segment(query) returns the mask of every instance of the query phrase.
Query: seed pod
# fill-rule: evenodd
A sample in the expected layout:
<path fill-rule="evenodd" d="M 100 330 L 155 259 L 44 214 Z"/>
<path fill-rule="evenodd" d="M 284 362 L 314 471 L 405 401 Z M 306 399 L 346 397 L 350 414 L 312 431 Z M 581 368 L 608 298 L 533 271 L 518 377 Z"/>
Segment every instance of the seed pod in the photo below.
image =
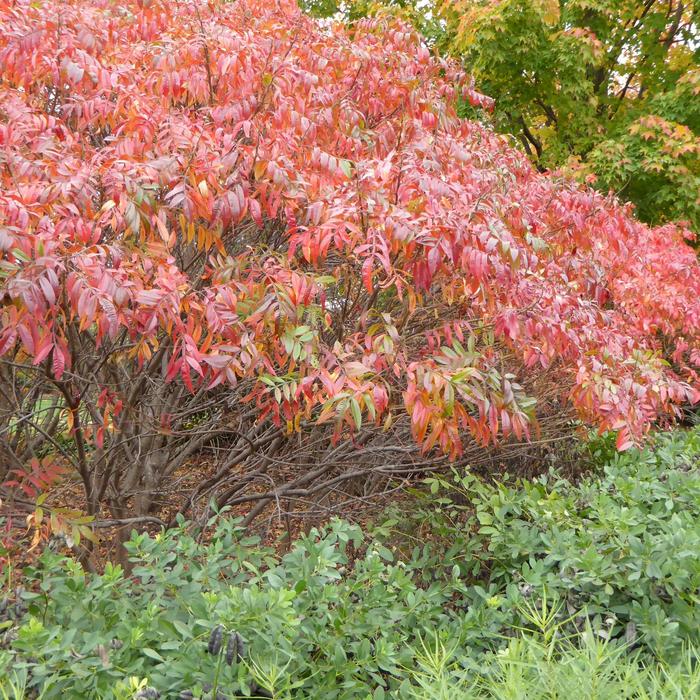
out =
<path fill-rule="evenodd" d="M 160 693 L 154 688 L 150 687 L 145 687 L 138 692 L 135 697 L 138 700 L 156 700 L 160 697 Z"/>
<path fill-rule="evenodd" d="M 221 649 L 222 644 L 223 632 L 223 628 L 221 625 L 217 625 L 212 631 L 210 637 L 207 650 L 210 654 L 214 655 L 218 655 Z"/>
<path fill-rule="evenodd" d="M 225 658 L 225 661 L 227 665 L 231 666 L 234 660 L 234 657 L 237 656 L 237 641 L 236 632 L 229 635 L 227 642 Z"/>
<path fill-rule="evenodd" d="M 272 693 L 258 684 L 257 682 L 253 682 L 250 689 L 251 691 L 251 697 L 260 698 L 273 698 Z"/>
<path fill-rule="evenodd" d="M 16 627 L 10 627 L 12 628 L 6 629 L 4 633 L 0 634 L 0 649 L 9 649 L 18 636 Z"/>
<path fill-rule="evenodd" d="M 241 635 L 237 631 L 235 635 L 237 642 L 237 653 L 236 651 L 237 658 L 238 663 L 245 657 L 246 653 L 246 648 L 245 643 Z"/>

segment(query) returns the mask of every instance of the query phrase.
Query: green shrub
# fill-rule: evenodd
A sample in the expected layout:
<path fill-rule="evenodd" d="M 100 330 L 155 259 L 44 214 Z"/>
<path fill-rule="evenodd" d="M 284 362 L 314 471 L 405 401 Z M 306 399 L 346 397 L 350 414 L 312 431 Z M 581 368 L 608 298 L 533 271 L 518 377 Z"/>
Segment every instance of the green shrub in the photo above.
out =
<path fill-rule="evenodd" d="M 25 692 L 9 687 L 26 685 L 28 697 L 124 699 L 153 697 L 176 698 L 232 697 L 240 693 L 258 697 L 326 699 L 412 698 L 436 680 L 416 673 L 426 661 L 422 639 L 451 650 L 448 676 L 437 680 L 456 693 L 465 683 L 486 694 L 486 682 L 502 683 L 499 673 L 519 674 L 517 683 L 557 682 L 555 658 L 562 658 L 563 668 L 579 669 L 576 653 L 590 653 L 590 647 L 557 647 L 542 668 L 501 667 L 503 660 L 538 652 L 543 622 L 532 611 L 547 609 L 547 625 L 561 636 L 585 634 L 614 658 L 620 674 L 636 668 L 648 687 L 664 678 L 657 668 L 650 677 L 641 662 L 653 665 L 659 657 L 675 665 L 688 657 L 687 644 L 700 646 L 697 599 L 700 588 L 700 430 L 659 437 L 655 450 L 618 455 L 598 474 L 575 485 L 551 475 L 537 480 L 488 485 L 471 476 L 432 480 L 407 515 L 393 515 L 367 537 L 355 526 L 338 520 L 298 540 L 283 558 L 242 532 L 238 521 L 220 515 L 212 520 L 213 537 L 206 543 L 185 524 L 160 535 L 134 534 L 127 546 L 135 568 L 131 577 L 109 564 L 102 575 L 86 574 L 77 563 L 45 551 L 36 569 L 25 572 L 24 611 L 12 602 L 0 624 L 0 678 L 8 677 L 0 692 L 19 699 Z M 534 646 L 521 648 L 515 639 L 523 630 Z M 526 697 L 488 694 L 474 697 Z M 236 651 L 227 651 L 232 637 Z"/>
<path fill-rule="evenodd" d="M 362 536 L 357 528 L 339 521 L 298 541 L 290 553 L 278 560 L 254 540 L 242 538 L 236 521 L 219 519 L 211 544 L 200 545 L 183 527 L 155 538 L 138 534 L 127 545 L 134 561 L 133 580 L 125 578 L 119 567 L 108 566 L 102 576 L 86 575 L 77 564 L 45 552 L 38 570 L 30 573 L 39 590 L 23 594 L 30 611 L 1 663 L 30 671 L 31 684 L 44 689 L 44 697 L 117 697 L 115 687 L 130 676 L 144 678 L 166 698 L 190 689 L 199 698 L 208 684 L 213 685 L 219 665 L 218 690 L 230 698 L 233 691 L 250 692 L 254 682 L 284 697 L 296 689 L 305 698 L 364 698 L 377 687 L 397 688 L 403 680 L 402 667 L 412 665 L 410 643 L 418 632 L 436 628 L 457 629 L 457 616 L 447 608 L 453 589 L 444 583 L 420 587 L 404 563 L 389 563 L 391 552 L 379 544 L 369 548 L 348 572 L 348 545 L 360 546 Z M 243 663 L 221 664 L 207 652 L 211 631 L 217 624 L 242 636 L 249 651 Z"/>
<path fill-rule="evenodd" d="M 438 555 L 443 566 L 451 562 L 459 567 L 461 577 L 483 578 L 484 587 L 474 586 L 486 599 L 504 594 L 507 608 L 517 606 L 519 597 L 546 589 L 562 598 L 568 614 L 585 611 L 601 630 L 606 617 L 614 621 L 610 634 L 649 646 L 654 652 L 669 658 L 680 652 L 683 640 L 700 641 L 700 479 L 700 430 L 659 436 L 655 449 L 616 454 L 600 474 L 574 485 L 549 474 L 536 480 L 488 485 L 468 474 L 450 480 L 430 479 L 432 497 L 418 515 L 450 547 Z M 437 563 L 435 550 L 422 549 L 423 566 L 429 567 Z M 466 506 L 456 506 L 453 499 L 439 497 L 457 490 Z"/>

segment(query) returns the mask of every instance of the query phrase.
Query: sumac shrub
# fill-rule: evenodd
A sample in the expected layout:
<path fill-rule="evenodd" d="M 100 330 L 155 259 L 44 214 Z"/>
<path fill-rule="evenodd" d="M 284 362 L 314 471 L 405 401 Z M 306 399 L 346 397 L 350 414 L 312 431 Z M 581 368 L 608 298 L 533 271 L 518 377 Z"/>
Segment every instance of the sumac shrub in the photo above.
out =
<path fill-rule="evenodd" d="M 547 371 L 558 409 L 568 403 L 585 422 L 618 433 L 617 448 L 627 448 L 659 418 L 674 416 L 678 405 L 698 399 L 700 267 L 681 227 L 647 228 L 616 202 L 567 181 L 541 175 L 506 140 L 478 123 L 457 118 L 459 100 L 490 106 L 456 64 L 436 59 L 408 26 L 385 19 L 361 20 L 349 28 L 317 23 L 302 14 L 293 0 L 182 1 L 160 0 L 24 0 L 0 3 L 0 465 L 25 471 L 33 460 L 53 459 L 80 475 L 90 516 L 149 516 L 172 477 L 203 447 L 227 441 L 228 455 L 196 497 L 217 490 L 220 505 L 258 499 L 251 515 L 280 497 L 313 499 L 323 476 L 329 485 L 372 469 L 417 468 L 411 446 L 457 458 L 469 440 L 484 444 L 529 436 L 536 422 L 537 379 Z M 298 466 L 296 479 L 262 499 L 247 488 L 279 461 Z M 248 465 L 246 478 L 232 479 L 231 465 Z"/>

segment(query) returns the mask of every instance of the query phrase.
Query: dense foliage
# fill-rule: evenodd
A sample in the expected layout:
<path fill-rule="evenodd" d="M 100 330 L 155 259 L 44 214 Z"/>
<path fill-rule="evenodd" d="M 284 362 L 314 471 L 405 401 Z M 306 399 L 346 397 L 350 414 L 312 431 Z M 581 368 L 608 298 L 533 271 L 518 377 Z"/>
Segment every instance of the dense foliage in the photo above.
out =
<path fill-rule="evenodd" d="M 627 655 L 623 647 L 610 644 L 587 629 L 577 635 L 558 635 L 559 626 L 548 619 L 546 612 L 535 611 L 533 621 L 540 629 L 523 632 L 496 655 L 490 658 L 487 666 L 479 673 L 463 674 L 453 656 L 454 648 L 435 642 L 423 649 L 418 659 L 419 670 L 414 674 L 418 685 L 411 697 L 422 700 L 549 700 L 567 697 L 571 700 L 683 700 L 700 695 L 700 671 L 697 666 L 698 652 L 689 648 L 681 663 L 672 665 L 645 663 L 636 655 Z"/>
<path fill-rule="evenodd" d="M 502 132 L 515 135 L 540 169 L 562 168 L 604 191 L 615 190 L 623 198 L 634 203 L 641 219 L 656 223 L 677 219 L 688 220 L 697 232 L 700 226 L 700 55 L 697 42 L 700 5 L 694 0 L 499 0 L 490 3 L 480 0 L 322 0 L 305 4 L 309 11 L 321 14 L 337 11 L 350 19 L 387 7 L 412 21 L 438 50 L 460 56 L 476 79 L 479 88 L 496 99 L 495 124 Z"/>
<path fill-rule="evenodd" d="M 579 168 L 604 190 L 613 189 L 635 204 L 643 219 L 654 222 L 684 218 L 700 229 L 700 63 L 697 42 L 700 5 L 694 0 L 595 0 L 506 0 L 488 4 L 467 0 L 450 0 L 446 4 L 456 25 L 454 47 L 465 52 L 482 85 L 499 101 L 500 127 L 518 135 L 541 168 L 564 166 Z"/>
<path fill-rule="evenodd" d="M 542 691 L 554 682 L 559 693 L 576 681 L 585 689 L 600 681 L 600 692 L 624 686 L 627 698 L 678 697 L 653 693 L 649 684 L 664 688 L 664 671 L 647 676 L 640 665 L 659 657 L 671 665 L 688 659 L 685 644 L 700 645 L 697 599 L 700 580 L 700 431 L 658 437 L 656 451 L 630 451 L 614 457 L 599 474 L 575 485 L 555 476 L 501 486 L 461 478 L 448 484 L 433 482 L 421 508 L 402 509 L 413 514 L 389 518 L 368 538 L 355 526 L 337 521 L 300 539 L 282 558 L 245 535 L 234 520 L 219 517 L 211 541 L 186 525 L 157 536 L 133 535 L 127 547 L 135 565 L 131 577 L 109 564 L 102 575 L 86 574 L 77 563 L 45 551 L 38 567 L 27 572 L 19 600 L 5 601 L 0 671 L 43 692 L 42 698 L 73 697 L 132 698 L 137 687 L 158 689 L 162 697 L 203 697 L 208 683 L 227 697 L 239 690 L 273 691 L 275 698 L 362 698 L 460 697 L 455 690 L 478 681 L 496 689 L 536 682 Z M 244 641 L 241 658 L 227 649 L 227 639 L 236 632 Z M 677 685 L 698 683 L 698 675 L 686 667 Z M 580 653 L 568 647 L 571 632 L 583 634 Z M 431 695 L 435 683 L 448 683 L 445 695 Z M 473 503 L 464 507 L 455 489 L 467 492 Z M 536 636 L 520 644 L 519 629 L 530 630 Z M 16 583 L 11 572 L 6 584 L 13 591 Z"/>
<path fill-rule="evenodd" d="M 31 499 L 69 467 L 82 479 L 90 517 L 107 511 L 115 518 L 152 513 L 167 482 L 205 445 L 228 439 L 229 458 L 192 498 L 220 489 L 220 504 L 314 496 L 314 480 L 344 464 L 346 477 L 366 473 L 368 461 L 348 470 L 353 451 L 363 447 L 371 468 L 386 468 L 387 450 L 409 455 L 411 440 L 455 458 L 469 438 L 485 443 L 532 434 L 539 379 L 547 368 L 555 412 L 568 401 L 584 421 L 618 432 L 618 447 L 627 448 L 655 421 L 698 399 L 700 267 L 681 227 L 647 228 L 613 200 L 537 172 L 520 153 L 487 128 L 456 116 L 461 99 L 489 107 L 455 64 L 435 59 L 408 26 L 384 19 L 363 20 L 351 29 L 321 25 L 302 14 L 292 0 L 223 2 L 10 0 L 0 3 L 0 132 L 2 189 L 0 203 L 0 426 L 4 465 L 10 484 Z M 302 475 L 264 496 L 245 490 L 276 463 L 302 464 Z M 245 480 L 233 481 L 231 466 L 252 464 Z"/>

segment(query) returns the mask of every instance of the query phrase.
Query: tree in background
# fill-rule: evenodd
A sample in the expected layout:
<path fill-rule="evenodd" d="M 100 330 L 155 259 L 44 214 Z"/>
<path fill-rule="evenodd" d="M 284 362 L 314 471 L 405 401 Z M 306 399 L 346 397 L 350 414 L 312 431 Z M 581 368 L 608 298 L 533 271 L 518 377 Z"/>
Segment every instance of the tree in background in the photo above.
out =
<path fill-rule="evenodd" d="M 687 219 L 696 231 L 700 226 L 700 79 L 697 0 L 456 0 L 356 0 L 343 8 L 349 18 L 387 6 L 410 20 L 440 51 L 459 56 L 481 90 L 495 99 L 494 124 L 499 131 L 516 135 L 537 167 L 542 170 L 561 169 L 591 183 L 604 192 L 612 190 L 636 205 L 639 218 L 652 223 Z M 326 12 L 335 3 L 325 2 Z"/>

